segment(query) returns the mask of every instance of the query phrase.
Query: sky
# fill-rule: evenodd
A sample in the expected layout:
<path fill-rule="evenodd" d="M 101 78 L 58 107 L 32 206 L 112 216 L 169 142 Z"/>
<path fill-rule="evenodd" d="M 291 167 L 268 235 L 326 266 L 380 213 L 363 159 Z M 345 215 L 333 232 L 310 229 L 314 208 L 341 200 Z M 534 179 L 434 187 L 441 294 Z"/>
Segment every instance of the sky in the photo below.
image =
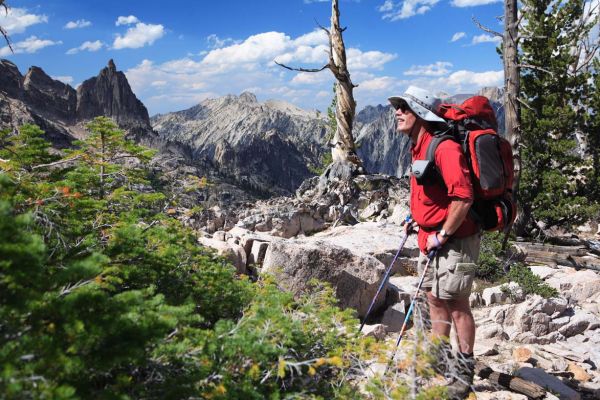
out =
<path fill-rule="evenodd" d="M 0 57 L 14 62 L 23 74 L 33 65 L 40 67 L 51 76 L 75 87 L 85 80 L 94 76 L 113 59 L 118 69 L 125 73 L 133 90 L 152 115 L 186 109 L 206 99 L 250 91 L 261 101 L 271 99 L 284 100 L 308 110 L 325 110 L 331 101 L 334 78 L 328 69 L 317 73 L 299 73 L 286 70 L 276 65 L 274 61 L 297 67 L 316 68 L 327 64 L 327 38 L 318 25 L 329 27 L 332 3 L 328 0 L 176 0 L 164 1 L 140 0 L 55 0 L 50 2 L 7 0 L 9 14 L 0 9 L 0 24 L 9 32 L 15 53 L 0 43 Z M 447 94 L 472 93 L 485 86 L 503 86 L 502 64 L 496 50 L 500 39 L 480 30 L 471 19 L 475 19 L 494 31 L 502 31 L 503 2 L 495 0 L 340 0 L 341 21 L 351 78 L 358 86 L 354 91 L 358 111 L 367 105 L 386 104 L 387 97 L 400 94 L 411 84 Z"/>

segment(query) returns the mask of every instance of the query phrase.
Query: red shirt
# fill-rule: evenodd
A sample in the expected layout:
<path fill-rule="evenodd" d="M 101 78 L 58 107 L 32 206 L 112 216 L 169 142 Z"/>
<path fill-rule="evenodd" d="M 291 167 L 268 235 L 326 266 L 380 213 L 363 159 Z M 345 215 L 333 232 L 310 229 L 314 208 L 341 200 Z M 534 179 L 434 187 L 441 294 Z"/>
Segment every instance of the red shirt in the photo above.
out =
<path fill-rule="evenodd" d="M 420 249 L 425 253 L 426 249 L 427 238 L 432 231 L 441 229 L 442 225 L 448 216 L 448 210 L 450 202 L 455 199 L 473 200 L 473 190 L 470 177 L 470 172 L 465 157 L 459 144 L 452 140 L 446 140 L 439 144 L 435 152 L 435 164 L 440 172 L 446 187 L 445 189 L 441 184 L 419 185 L 415 177 L 411 175 L 411 213 L 413 218 L 419 226 L 418 241 Z M 425 132 L 412 147 L 411 151 L 413 161 L 426 159 L 427 148 L 433 137 L 430 133 Z M 478 232 L 479 227 L 468 215 L 453 236 L 460 238 L 470 236 Z"/>

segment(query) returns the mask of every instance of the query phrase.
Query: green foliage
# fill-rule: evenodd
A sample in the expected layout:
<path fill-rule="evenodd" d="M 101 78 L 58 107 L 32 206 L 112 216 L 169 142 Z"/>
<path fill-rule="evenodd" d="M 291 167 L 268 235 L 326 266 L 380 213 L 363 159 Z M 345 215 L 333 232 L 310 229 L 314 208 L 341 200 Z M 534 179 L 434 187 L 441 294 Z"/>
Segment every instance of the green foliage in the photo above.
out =
<path fill-rule="evenodd" d="M 527 23 L 523 25 L 520 62 L 528 66 L 521 69 L 521 95 L 528 105 L 522 109 L 521 145 L 522 165 L 521 185 L 519 194 L 525 217 L 529 222 L 542 221 L 548 227 L 559 224 L 568 228 L 582 223 L 597 215 L 600 209 L 600 197 L 590 195 L 596 192 L 594 181 L 583 177 L 589 165 L 587 157 L 578 151 L 576 132 L 585 137 L 598 134 L 585 125 L 584 115 L 588 106 L 585 94 L 590 75 L 587 69 L 579 68 L 580 54 L 575 50 L 589 33 L 594 23 L 581 24 L 584 3 L 578 0 L 559 1 L 553 0 L 523 0 L 521 10 Z"/>
<path fill-rule="evenodd" d="M 393 399 L 402 400 L 412 398 L 419 400 L 443 400 L 448 399 L 447 387 L 435 384 L 435 378 L 439 377 L 433 366 L 446 361 L 440 354 L 446 340 L 435 337 L 427 337 L 421 332 L 416 335 L 413 343 L 405 343 L 409 348 L 406 352 L 404 358 L 394 366 L 388 365 L 391 370 L 387 375 L 375 377 L 366 386 L 366 390 L 372 399 Z M 403 373 L 401 378 L 395 372 Z M 410 393 L 415 390 L 415 397 Z"/>
<path fill-rule="evenodd" d="M 337 130 L 337 124 L 336 113 L 337 103 L 336 86 L 334 83 L 333 90 L 333 97 L 330 105 L 327 109 L 327 122 L 326 129 L 327 133 L 324 140 L 325 144 L 329 145 L 333 139 Z M 309 171 L 316 175 L 321 175 L 325 170 L 333 161 L 332 155 L 329 151 L 324 153 L 321 157 L 320 163 L 315 166 L 309 166 Z"/>
<path fill-rule="evenodd" d="M 545 298 L 549 298 L 558 296 L 558 291 L 545 283 L 541 278 L 536 275 L 525 265 L 521 263 L 514 263 L 511 267 L 507 275 L 506 280 L 518 283 L 524 294 L 537 294 Z"/>
<path fill-rule="evenodd" d="M 478 265 L 476 273 L 477 278 L 490 282 L 496 282 L 504 275 L 502 257 L 503 253 L 502 248 L 502 235 L 498 235 L 497 233 L 484 232 L 482 238 Z"/>
<path fill-rule="evenodd" d="M 332 100 L 330 105 L 327 109 L 327 129 L 328 133 L 326 139 L 326 144 L 332 141 L 337 130 L 337 120 L 336 116 L 337 104 L 337 97 L 336 84 L 334 84 L 333 89 L 333 95 Z"/>
<path fill-rule="evenodd" d="M 17 169 L 21 168 L 29 170 L 35 165 L 40 164 L 45 164 L 58 160 L 57 156 L 51 155 L 49 151 L 50 145 L 43 137 L 44 133 L 38 126 L 27 124 L 20 127 L 18 134 L 13 134 L 8 130 L 0 131 L 0 159 L 7 160 L 2 163 L 2 167 L 6 169 Z"/>
<path fill-rule="evenodd" d="M 489 283 L 503 283 L 514 282 L 518 283 L 524 294 L 537 294 L 547 298 L 557 296 L 558 292 L 553 288 L 546 284 L 541 278 L 534 274 L 525 264 L 518 262 L 512 262 L 506 257 L 506 253 L 502 249 L 502 243 L 503 235 L 495 233 L 485 232 L 482 238 L 480 255 L 478 264 L 477 277 Z M 503 290 L 510 292 L 509 286 L 502 286 Z M 505 265 L 511 267 L 505 272 Z"/>
<path fill-rule="evenodd" d="M 38 127 L 24 126 L 17 135 L 2 134 L 0 153 L 0 221 L 0 391 L 6 399 L 49 398 L 53 399 L 278 398 L 357 398 L 356 392 L 344 379 L 356 359 L 371 349 L 353 332 L 357 323 L 350 311 L 338 310 L 331 288 L 314 282 L 312 292 L 298 299 L 280 291 L 268 278 L 254 284 L 235 274 L 235 269 L 211 252 L 197 245 L 195 234 L 165 212 L 169 196 L 154 185 L 146 164 L 151 152 L 126 140 L 123 133 L 107 118 L 97 118 L 88 127 L 90 134 L 62 158 L 52 156 Z"/>
<path fill-rule="evenodd" d="M 320 165 L 316 166 L 309 166 L 309 171 L 316 175 L 320 175 L 324 172 L 328 165 L 330 165 L 333 161 L 332 155 L 331 152 L 327 152 L 322 155 Z"/>
<path fill-rule="evenodd" d="M 591 158 L 591 164 L 587 171 L 586 178 L 589 182 L 591 189 L 591 198 L 600 201 L 600 59 L 595 58 L 592 68 L 592 77 L 586 87 L 586 102 L 588 106 L 587 112 L 583 114 L 586 119 L 585 129 L 588 134 L 588 148 Z"/>

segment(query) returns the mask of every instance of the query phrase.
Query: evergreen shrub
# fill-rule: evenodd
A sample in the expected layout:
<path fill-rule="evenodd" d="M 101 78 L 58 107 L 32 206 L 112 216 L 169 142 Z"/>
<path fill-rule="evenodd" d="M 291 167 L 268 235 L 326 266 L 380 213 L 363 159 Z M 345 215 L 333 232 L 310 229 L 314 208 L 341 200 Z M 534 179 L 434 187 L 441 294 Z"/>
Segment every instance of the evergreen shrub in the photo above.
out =
<path fill-rule="evenodd" d="M 338 309 L 331 287 L 314 282 L 312 292 L 296 299 L 280 290 L 268 277 L 254 283 L 236 275 L 234 267 L 198 244 L 194 233 L 163 211 L 171 206 L 169 194 L 155 186 L 146 165 L 153 152 L 127 141 L 112 121 L 101 116 L 88 125 L 89 135 L 73 149 L 59 156 L 54 155 L 39 128 L 29 125 L 0 135 L 0 341 L 0 391 L 5 399 L 171 399 L 356 398 L 361 397 L 345 378 L 354 362 L 369 349 L 368 341 L 356 338 L 357 321 L 351 312 Z"/>

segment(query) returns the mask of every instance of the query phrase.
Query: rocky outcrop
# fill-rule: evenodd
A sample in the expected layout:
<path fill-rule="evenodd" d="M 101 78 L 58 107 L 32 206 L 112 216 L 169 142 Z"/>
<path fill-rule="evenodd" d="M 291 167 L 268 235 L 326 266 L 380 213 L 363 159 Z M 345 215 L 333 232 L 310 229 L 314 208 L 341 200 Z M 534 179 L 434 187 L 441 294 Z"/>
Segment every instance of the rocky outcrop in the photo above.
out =
<path fill-rule="evenodd" d="M 63 83 L 48 76 L 43 70 L 38 67 L 33 66 L 27 72 L 23 80 L 23 84 L 24 94 L 23 99 L 29 107 L 45 118 L 50 119 L 56 119 L 67 123 L 74 122 L 77 104 L 77 93 L 71 86 Z"/>
<path fill-rule="evenodd" d="M 77 101 L 76 116 L 78 121 L 86 121 L 98 116 L 107 116 L 113 118 L 119 126 L 137 134 L 151 131 L 150 121 L 147 109 L 132 91 L 123 72 L 117 70 L 112 58 L 106 67 L 100 71 L 99 75 L 83 82 L 77 89 Z"/>
<path fill-rule="evenodd" d="M 46 132 L 46 137 L 58 148 L 69 147 L 75 138 L 81 138 L 85 133 L 83 126 L 88 121 L 97 116 L 107 116 L 113 118 L 119 126 L 137 139 L 147 144 L 159 145 L 150 124 L 147 110 L 133 93 L 124 74 L 116 70 L 114 62 L 110 60 L 107 67 L 100 71 L 99 75 L 86 81 L 75 90 L 70 86 L 48 76 L 41 68 L 32 66 L 23 77 L 14 64 L 6 60 L 0 60 L 0 129 L 14 129 L 26 123 L 34 123 Z"/>
<path fill-rule="evenodd" d="M 19 71 L 17 66 L 13 63 L 4 59 L 0 61 L 0 90 L 3 94 L 12 98 L 19 98 L 22 96 L 23 84 L 23 79 Z"/>

